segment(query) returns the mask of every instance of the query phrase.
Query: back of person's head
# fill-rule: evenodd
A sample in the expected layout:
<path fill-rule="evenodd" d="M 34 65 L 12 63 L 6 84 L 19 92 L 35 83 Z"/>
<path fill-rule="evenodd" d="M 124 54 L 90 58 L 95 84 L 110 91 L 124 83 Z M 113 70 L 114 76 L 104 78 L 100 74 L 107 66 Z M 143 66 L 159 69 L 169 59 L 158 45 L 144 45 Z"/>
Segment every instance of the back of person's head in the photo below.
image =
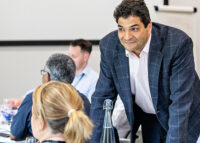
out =
<path fill-rule="evenodd" d="M 92 51 L 92 46 L 91 42 L 88 41 L 83 39 L 75 39 L 77 40 L 73 40 L 70 44 L 72 46 L 80 46 L 81 50 L 81 51 L 86 52 L 88 52 L 90 54 Z"/>
<path fill-rule="evenodd" d="M 48 58 L 48 59 L 45 66 L 45 70 L 49 73 L 50 77 L 50 80 L 61 81 L 66 83 L 70 83 L 71 84 L 75 76 L 76 68 L 75 64 L 71 58 L 67 55 L 58 53 L 56 54 L 54 54 Z"/>
<path fill-rule="evenodd" d="M 67 143 L 83 143 L 86 141 L 85 140 L 89 139 L 92 132 L 92 129 L 93 125 L 89 118 L 83 113 L 83 103 L 81 98 L 73 87 L 69 84 L 61 82 L 55 81 L 50 81 L 38 87 L 35 91 L 33 95 L 33 113 L 36 117 L 41 116 L 44 120 L 44 121 L 48 123 L 54 134 L 58 133 L 62 133 Z"/>
<path fill-rule="evenodd" d="M 130 16 L 134 16 L 139 17 L 141 21 L 144 25 L 146 28 L 147 26 L 150 22 L 151 21 L 149 11 L 144 1 L 145 0 L 123 0 L 116 8 L 113 15 L 117 23 L 118 23 L 118 20 L 120 17 L 127 18 Z"/>

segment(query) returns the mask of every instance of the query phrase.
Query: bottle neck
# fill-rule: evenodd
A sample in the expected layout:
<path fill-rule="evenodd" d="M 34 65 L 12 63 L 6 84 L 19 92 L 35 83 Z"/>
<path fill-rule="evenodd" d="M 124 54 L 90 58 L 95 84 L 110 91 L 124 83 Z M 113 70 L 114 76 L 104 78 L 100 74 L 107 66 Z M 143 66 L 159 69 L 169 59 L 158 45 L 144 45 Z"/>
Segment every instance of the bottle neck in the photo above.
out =
<path fill-rule="evenodd" d="M 105 111 L 104 124 L 104 126 L 102 127 L 107 128 L 112 128 L 112 124 L 111 115 L 111 110 L 107 109 Z"/>

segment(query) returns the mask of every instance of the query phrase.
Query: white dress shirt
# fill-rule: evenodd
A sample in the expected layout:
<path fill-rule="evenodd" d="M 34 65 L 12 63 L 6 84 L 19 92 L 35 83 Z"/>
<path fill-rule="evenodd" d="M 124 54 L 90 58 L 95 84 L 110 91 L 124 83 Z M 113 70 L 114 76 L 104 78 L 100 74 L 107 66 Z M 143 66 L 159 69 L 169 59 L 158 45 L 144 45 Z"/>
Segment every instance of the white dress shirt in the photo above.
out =
<path fill-rule="evenodd" d="M 91 103 L 91 97 L 95 90 L 96 85 L 98 78 L 98 73 L 96 72 L 87 65 L 82 72 L 78 75 L 76 75 L 72 83 L 72 84 L 78 91 L 86 96 L 89 100 Z"/>
<path fill-rule="evenodd" d="M 151 36 L 150 37 L 144 48 L 141 52 L 138 58 L 133 52 L 130 52 L 126 50 L 126 55 L 129 59 L 130 79 L 131 87 L 131 91 L 135 96 L 135 102 L 144 112 L 148 113 L 155 114 L 155 110 L 153 104 L 150 91 L 148 75 L 148 58 Z"/>
<path fill-rule="evenodd" d="M 113 110 L 112 117 L 113 126 L 117 129 L 119 137 L 120 138 L 128 138 L 130 135 L 130 127 L 125 111 L 124 105 L 119 95 L 118 96 Z"/>

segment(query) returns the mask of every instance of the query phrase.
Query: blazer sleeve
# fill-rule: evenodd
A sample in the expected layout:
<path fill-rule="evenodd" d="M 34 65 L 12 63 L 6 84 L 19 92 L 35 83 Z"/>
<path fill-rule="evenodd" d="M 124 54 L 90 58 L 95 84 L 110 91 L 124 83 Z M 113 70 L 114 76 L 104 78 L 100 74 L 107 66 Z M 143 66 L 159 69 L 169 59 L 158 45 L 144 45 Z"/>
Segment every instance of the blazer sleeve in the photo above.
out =
<path fill-rule="evenodd" d="M 13 120 L 11 126 L 11 133 L 15 138 L 19 139 L 23 139 L 27 136 L 29 135 L 32 136 L 31 121 L 31 117 L 32 101 L 32 92 L 26 96 L 18 110 L 17 114 L 13 117 Z"/>
<path fill-rule="evenodd" d="M 112 55 L 110 49 L 108 42 L 110 41 L 108 37 L 107 39 L 105 39 L 101 40 L 100 45 L 101 54 L 100 69 L 100 73 L 99 77 L 94 94 L 92 96 L 91 105 L 90 116 L 94 124 L 94 127 L 92 136 L 90 142 L 92 143 L 96 143 L 100 142 L 100 140 L 103 128 L 104 112 L 103 107 L 103 103 L 105 99 L 110 99 L 114 101 L 116 100 L 117 94 L 113 79 L 111 71 L 112 66 L 111 63 Z"/>
<path fill-rule="evenodd" d="M 172 60 L 171 66 L 170 87 L 171 94 L 170 97 L 171 103 L 169 107 L 169 118 L 168 123 L 169 129 L 167 133 L 166 143 L 184 143 L 188 140 L 186 139 L 188 132 L 188 126 L 189 114 L 190 110 L 193 100 L 193 92 L 192 94 L 193 87 L 195 80 L 195 70 L 194 65 L 193 50 L 193 46 L 192 41 L 189 37 L 185 37 L 181 39 L 179 46 L 176 51 L 174 58 Z"/>

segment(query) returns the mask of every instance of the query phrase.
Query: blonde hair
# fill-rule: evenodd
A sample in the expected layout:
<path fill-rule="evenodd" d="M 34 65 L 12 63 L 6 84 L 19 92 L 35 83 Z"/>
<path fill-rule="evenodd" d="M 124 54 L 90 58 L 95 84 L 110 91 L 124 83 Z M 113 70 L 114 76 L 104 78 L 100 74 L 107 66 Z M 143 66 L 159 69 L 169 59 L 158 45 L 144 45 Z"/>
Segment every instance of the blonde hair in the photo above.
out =
<path fill-rule="evenodd" d="M 81 98 L 75 89 L 70 85 L 69 84 L 57 81 L 51 81 L 49 82 L 44 84 L 40 86 L 34 91 L 33 98 L 33 111 L 34 115 L 39 116 L 39 115 L 49 124 L 53 131 L 53 133 L 57 133 L 61 132 L 67 143 L 83 143 L 90 138 L 92 131 L 93 125 L 89 118 L 84 114 L 83 109 L 83 102 Z M 70 110 L 70 116 L 68 115 Z"/>

